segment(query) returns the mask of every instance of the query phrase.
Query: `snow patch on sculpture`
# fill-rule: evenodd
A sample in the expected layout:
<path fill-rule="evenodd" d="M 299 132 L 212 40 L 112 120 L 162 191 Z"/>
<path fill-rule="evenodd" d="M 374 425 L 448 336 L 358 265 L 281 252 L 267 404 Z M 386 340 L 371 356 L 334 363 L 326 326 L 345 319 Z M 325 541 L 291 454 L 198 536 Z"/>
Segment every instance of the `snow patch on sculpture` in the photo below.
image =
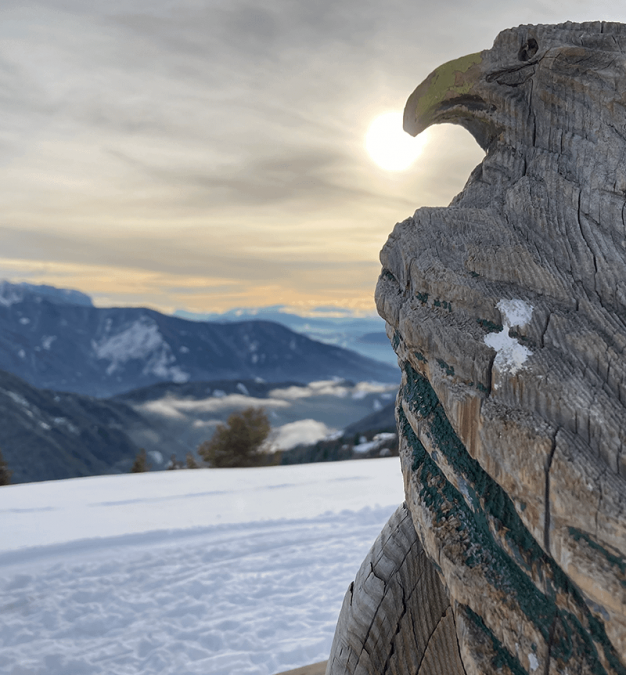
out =
<path fill-rule="evenodd" d="M 497 353 L 494 362 L 494 367 L 501 373 L 509 373 L 514 376 L 522 367 L 532 353 L 531 350 L 509 335 L 509 330 L 514 327 L 523 327 L 531 321 L 533 306 L 519 299 L 507 300 L 502 299 L 496 306 L 503 315 L 503 330 L 498 333 L 491 333 L 485 336 L 484 341 L 486 345 L 494 349 Z"/>

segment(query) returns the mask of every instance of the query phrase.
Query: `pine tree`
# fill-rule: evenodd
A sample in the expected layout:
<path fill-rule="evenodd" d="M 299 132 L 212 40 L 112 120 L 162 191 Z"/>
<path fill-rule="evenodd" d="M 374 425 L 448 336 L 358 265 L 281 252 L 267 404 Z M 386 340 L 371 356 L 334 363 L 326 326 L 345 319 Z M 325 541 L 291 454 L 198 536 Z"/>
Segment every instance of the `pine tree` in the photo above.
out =
<path fill-rule="evenodd" d="M 5 485 L 9 485 L 11 482 L 12 471 L 9 469 L 7 464 L 2 455 L 2 453 L 0 450 L 0 486 Z"/>
<path fill-rule="evenodd" d="M 212 439 L 201 444 L 198 448 L 198 453 L 210 466 L 215 468 L 259 466 L 264 463 L 265 456 L 261 449 L 269 434 L 271 429 L 267 415 L 262 409 L 250 407 L 238 413 L 232 413 L 227 420 L 227 425 L 218 425 Z"/>
<path fill-rule="evenodd" d="M 192 453 L 193 452 L 188 452 L 186 456 L 186 463 L 187 469 L 195 469 L 199 468 L 199 465 Z"/>
<path fill-rule="evenodd" d="M 180 462 L 179 462 L 175 454 L 173 453 L 172 452 L 167 468 L 167 470 L 175 470 L 182 469 L 184 465 Z"/>
<path fill-rule="evenodd" d="M 134 461 L 130 471 L 132 473 L 136 473 L 145 472 L 149 471 L 149 467 L 147 459 L 147 455 L 145 449 L 141 448 L 137 454 Z"/>

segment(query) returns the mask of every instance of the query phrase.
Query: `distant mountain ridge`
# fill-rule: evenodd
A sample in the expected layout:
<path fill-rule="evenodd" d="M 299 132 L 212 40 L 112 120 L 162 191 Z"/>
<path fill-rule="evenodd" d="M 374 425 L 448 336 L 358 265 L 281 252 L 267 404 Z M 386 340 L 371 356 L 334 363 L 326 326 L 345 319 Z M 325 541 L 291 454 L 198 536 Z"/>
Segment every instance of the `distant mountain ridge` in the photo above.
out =
<path fill-rule="evenodd" d="M 397 368 L 362 356 L 352 351 L 312 340 L 281 325 L 267 321 L 247 321 L 222 324 L 190 321 L 143 308 L 95 308 L 85 294 L 53 288 L 3 282 L 0 294 L 0 368 L 17 375 L 36 387 L 104 397 L 166 381 L 179 382 L 242 378 L 247 379 L 261 378 L 273 382 L 291 380 L 305 382 L 322 379 L 343 378 L 356 381 L 396 382 L 401 378 Z"/>
<path fill-rule="evenodd" d="M 335 308 L 320 307 L 304 315 L 297 314 L 283 305 L 275 305 L 259 308 L 235 308 L 222 313 L 197 313 L 181 310 L 174 311 L 174 316 L 196 321 L 229 322 L 248 320 L 265 320 L 278 323 L 315 340 L 353 350 L 362 355 L 396 366 L 397 360 L 385 332 L 385 322 L 377 315 L 361 316 L 348 310 L 342 310 Z"/>
<path fill-rule="evenodd" d="M 87 295 L 79 291 L 71 289 L 61 289 L 47 285 L 35 285 L 24 282 L 15 284 L 4 280 L 0 280 L 0 305 L 7 306 L 23 301 L 25 297 L 38 298 L 44 298 L 50 302 L 57 304 L 70 304 L 93 307 L 92 299 Z"/>
<path fill-rule="evenodd" d="M 129 436 L 129 431 L 145 429 L 146 423 L 131 407 L 121 402 L 100 400 L 84 396 L 37 389 L 14 375 L 0 370 L 0 448 L 13 475 L 11 479 L 14 483 L 66 478 L 128 471 L 139 448 Z"/>

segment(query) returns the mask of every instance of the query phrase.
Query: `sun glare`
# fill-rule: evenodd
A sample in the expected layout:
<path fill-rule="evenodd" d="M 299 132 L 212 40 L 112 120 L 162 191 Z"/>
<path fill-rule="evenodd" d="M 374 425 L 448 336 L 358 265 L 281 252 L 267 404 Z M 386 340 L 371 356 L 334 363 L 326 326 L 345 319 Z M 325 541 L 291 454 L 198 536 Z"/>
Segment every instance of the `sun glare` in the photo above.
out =
<path fill-rule="evenodd" d="M 365 143 L 367 151 L 375 163 L 383 169 L 389 171 L 399 171 L 406 170 L 417 158 L 421 154 L 427 137 L 422 133 L 415 139 L 402 130 L 402 112 L 389 112 L 380 115 L 372 122 L 368 130 Z"/>

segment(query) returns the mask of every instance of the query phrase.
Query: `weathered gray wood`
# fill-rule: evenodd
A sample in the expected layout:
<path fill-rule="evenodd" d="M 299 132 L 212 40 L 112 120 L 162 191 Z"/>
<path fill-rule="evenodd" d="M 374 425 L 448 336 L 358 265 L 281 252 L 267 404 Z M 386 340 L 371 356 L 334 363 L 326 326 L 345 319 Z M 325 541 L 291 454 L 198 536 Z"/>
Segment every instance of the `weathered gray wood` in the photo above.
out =
<path fill-rule="evenodd" d="M 329 675 L 464 675 L 458 649 L 453 613 L 437 572 L 422 548 L 406 505 L 402 505 L 393 515 L 374 544 L 345 596 L 326 672 Z"/>
<path fill-rule="evenodd" d="M 277 674 L 278 675 L 324 675 L 326 669 L 327 663 L 326 661 L 320 662 L 306 666 Z"/>
<path fill-rule="evenodd" d="M 468 675 L 497 673 L 626 673 L 626 168 L 626 25 L 597 22 L 554 26 L 523 26 L 500 33 L 492 48 L 441 67 L 419 86 L 406 105 L 405 128 L 415 134 L 434 123 L 449 122 L 465 125 L 488 154 L 449 208 L 423 208 L 395 227 L 380 255 L 383 268 L 375 299 L 404 373 L 397 412 L 407 503 L 425 552 L 436 562 L 451 602 L 462 660 Z M 372 652 L 353 657 L 365 662 Z"/>

